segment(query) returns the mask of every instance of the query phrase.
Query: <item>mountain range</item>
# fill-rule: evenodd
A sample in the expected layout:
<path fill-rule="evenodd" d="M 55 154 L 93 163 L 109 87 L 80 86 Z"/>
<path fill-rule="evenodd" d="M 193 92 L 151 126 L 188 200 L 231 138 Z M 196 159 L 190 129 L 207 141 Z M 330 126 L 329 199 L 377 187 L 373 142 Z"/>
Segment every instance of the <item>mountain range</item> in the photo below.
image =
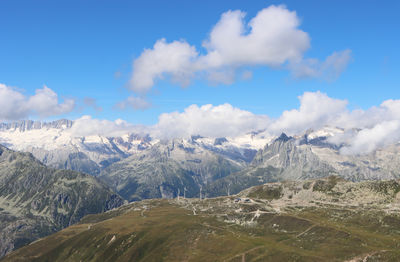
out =
<path fill-rule="evenodd" d="M 23 121 L 0 124 L 0 143 L 14 150 L 29 152 L 46 165 L 60 169 L 69 169 L 82 172 L 96 176 L 122 196 L 130 201 L 151 198 L 171 198 L 181 194 L 190 197 L 202 194 L 206 197 L 233 194 L 251 186 L 274 181 L 308 179 L 336 175 L 352 181 L 394 179 L 399 177 L 400 163 L 400 144 L 394 144 L 384 148 L 379 148 L 371 153 L 354 155 L 343 154 L 341 150 L 346 144 L 333 143 L 332 138 L 348 131 L 342 128 L 326 126 L 318 130 L 309 130 L 302 134 L 290 136 L 283 133 L 279 136 L 274 136 L 261 131 L 251 133 L 236 137 L 226 137 L 212 138 L 193 135 L 188 138 L 162 138 L 154 137 L 149 133 L 126 133 L 119 136 L 83 135 L 75 132 L 73 120 L 60 120 L 51 122 Z M 361 130 L 351 130 L 356 133 Z"/>
<path fill-rule="evenodd" d="M 126 201 L 140 201 L 157 198 L 208 198 L 233 195 L 266 183 L 275 183 L 289 181 L 302 181 L 331 177 L 353 182 L 400 179 L 400 147 L 398 143 L 363 154 L 344 154 L 342 149 L 348 145 L 335 143 L 331 139 L 348 131 L 342 128 L 326 126 L 318 130 L 309 130 L 304 133 L 290 136 L 283 133 L 277 136 L 268 134 L 262 130 L 236 137 L 225 137 L 213 138 L 196 135 L 184 138 L 160 138 L 147 133 L 125 133 L 118 136 L 84 135 L 75 132 L 73 120 L 60 120 L 51 122 L 23 121 L 0 124 L 0 167 L 0 208 L 1 234 L 0 257 L 17 248 L 79 222 L 81 218 L 88 214 L 100 213 L 120 206 Z M 333 194 L 331 182 L 312 182 L 314 190 L 319 187 L 331 194 L 341 196 L 343 192 Z M 280 196 L 283 192 L 270 192 L 264 197 Z M 384 193 L 396 191 L 397 185 L 385 189 Z M 366 186 L 364 194 L 370 192 L 370 188 Z M 361 130 L 350 130 L 357 133 Z M 379 210 L 385 209 L 380 205 Z"/>

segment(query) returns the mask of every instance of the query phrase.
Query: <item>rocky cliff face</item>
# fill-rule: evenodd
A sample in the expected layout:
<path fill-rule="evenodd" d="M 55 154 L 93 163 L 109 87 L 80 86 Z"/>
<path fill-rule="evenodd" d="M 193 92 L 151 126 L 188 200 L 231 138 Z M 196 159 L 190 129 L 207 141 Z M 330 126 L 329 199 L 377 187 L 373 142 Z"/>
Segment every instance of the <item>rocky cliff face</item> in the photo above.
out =
<path fill-rule="evenodd" d="M 284 134 L 279 138 L 277 138 L 274 142 L 260 150 L 253 161 L 252 165 L 259 167 L 265 167 L 270 166 L 282 169 L 281 179 L 303 179 L 323 177 L 331 175 L 338 175 L 346 179 L 353 181 L 390 179 L 395 179 L 400 177 L 400 145 L 395 145 L 374 151 L 373 153 L 364 155 L 344 155 L 339 153 L 340 147 L 329 143 L 327 137 L 319 137 L 316 139 L 308 139 L 307 134 L 301 137 L 296 138 L 290 137 L 283 139 Z"/>
<path fill-rule="evenodd" d="M 12 151 L 0 145 L 0 257 L 14 249 L 27 244 L 38 238 L 45 236 L 77 222 L 86 214 L 99 213 L 123 205 L 123 199 L 112 191 L 105 185 L 101 183 L 91 176 L 68 170 L 57 170 L 47 167 L 37 160 L 29 153 L 21 153 Z"/>

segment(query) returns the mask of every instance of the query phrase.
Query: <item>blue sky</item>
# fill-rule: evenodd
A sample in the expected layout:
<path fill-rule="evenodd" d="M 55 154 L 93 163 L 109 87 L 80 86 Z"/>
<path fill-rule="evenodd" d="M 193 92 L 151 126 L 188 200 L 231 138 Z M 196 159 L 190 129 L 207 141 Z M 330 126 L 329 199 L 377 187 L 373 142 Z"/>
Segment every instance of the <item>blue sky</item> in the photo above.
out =
<path fill-rule="evenodd" d="M 15 88 L 27 96 L 32 95 L 45 85 L 56 93 L 60 99 L 76 99 L 76 107 L 72 112 L 56 116 L 46 115 L 45 120 L 63 117 L 74 119 L 84 115 L 91 115 L 96 118 L 113 120 L 121 118 L 133 123 L 148 124 L 156 123 L 160 114 L 165 112 L 180 111 L 193 104 L 203 105 L 208 104 L 218 105 L 228 103 L 235 107 L 255 113 L 278 117 L 283 111 L 299 107 L 298 96 L 308 91 L 325 93 L 330 97 L 349 100 L 349 108 L 369 108 L 388 99 L 399 99 L 400 71 L 399 33 L 400 19 L 398 12 L 400 5 L 399 1 L 241 1 L 237 0 L 217 1 L 69 1 L 36 1 L 2 0 L 0 4 L 0 83 Z M 328 80 L 317 77 L 298 79 L 292 76 L 289 70 L 261 65 L 241 67 L 239 74 L 244 70 L 252 70 L 251 79 L 238 79 L 230 84 L 213 84 L 201 77 L 194 78 L 189 85 L 183 88 L 167 79 L 156 81 L 146 96 L 152 107 L 137 111 L 132 108 L 116 109 L 115 105 L 133 94 L 129 87 L 132 71 L 133 61 L 139 57 L 145 48 L 151 49 L 156 41 L 164 37 L 168 43 L 177 40 L 185 41 L 196 48 L 202 54 L 206 52 L 201 46 L 223 13 L 229 10 L 240 10 L 246 13 L 246 23 L 262 9 L 282 4 L 290 11 L 295 11 L 302 24 L 297 28 L 307 33 L 310 39 L 310 47 L 303 54 L 305 58 L 313 58 L 322 61 L 334 52 L 351 49 L 351 60 L 340 75 L 335 79 Z M 84 97 L 92 97 L 103 110 L 99 112 L 83 104 Z M 31 119 L 41 118 L 36 115 L 27 115 Z"/>

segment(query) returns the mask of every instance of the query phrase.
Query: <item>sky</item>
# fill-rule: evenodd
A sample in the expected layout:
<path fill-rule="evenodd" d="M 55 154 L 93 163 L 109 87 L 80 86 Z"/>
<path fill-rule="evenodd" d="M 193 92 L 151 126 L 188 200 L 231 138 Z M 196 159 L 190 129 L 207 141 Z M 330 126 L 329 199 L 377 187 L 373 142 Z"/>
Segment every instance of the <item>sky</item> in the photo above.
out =
<path fill-rule="evenodd" d="M 291 129 L 297 132 L 314 125 L 329 124 L 328 116 L 335 113 L 328 110 L 313 118 L 308 114 L 303 122 L 293 124 L 287 116 L 291 112 L 321 111 L 325 99 L 336 101 L 339 111 L 353 116 L 346 118 L 363 127 L 374 128 L 384 120 L 365 123 L 360 119 L 353 120 L 356 111 L 368 116 L 369 112 L 390 110 L 381 103 L 391 100 L 398 101 L 400 94 L 400 56 L 399 47 L 400 1 L 345 0 L 325 1 L 314 0 L 300 1 L 235 0 L 201 1 L 169 0 L 127 1 L 71 0 L 67 1 L 39 0 L 35 1 L 1 0 L 0 8 L 0 121 L 12 121 L 21 119 L 50 120 L 62 118 L 102 120 L 127 125 L 163 126 L 168 122 L 163 132 L 170 133 L 177 126 L 183 129 L 190 125 L 196 133 L 201 125 L 212 125 L 209 121 L 231 124 L 230 120 L 242 123 L 244 119 L 253 119 L 237 127 L 246 131 L 275 125 L 274 130 Z M 303 104 L 308 101 L 315 104 L 309 107 Z M 395 115 L 390 121 L 399 119 Z M 271 119 L 277 120 L 271 125 Z M 202 124 L 193 124 L 194 120 Z"/>

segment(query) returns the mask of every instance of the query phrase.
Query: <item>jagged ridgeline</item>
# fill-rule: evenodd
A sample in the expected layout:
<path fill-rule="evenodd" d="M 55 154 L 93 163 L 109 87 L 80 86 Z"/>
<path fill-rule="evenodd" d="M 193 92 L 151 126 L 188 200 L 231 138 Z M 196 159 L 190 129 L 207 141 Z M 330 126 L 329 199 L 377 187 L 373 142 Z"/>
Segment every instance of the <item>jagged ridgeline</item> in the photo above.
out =
<path fill-rule="evenodd" d="M 81 134 L 79 128 L 73 129 L 74 125 L 74 121 L 64 119 L 49 122 L 45 122 L 28 120 L 6 123 L 0 123 L 0 144 L 14 150 L 31 153 L 38 159 L 48 166 L 59 169 L 68 169 L 86 173 L 96 176 L 105 167 L 128 156 L 136 151 L 144 149 L 148 147 L 149 137 L 145 135 L 141 136 L 137 134 L 130 134 L 123 137 L 110 137 L 95 135 L 90 135 L 86 136 Z"/>
<path fill-rule="evenodd" d="M 390 181 L 348 182 L 338 177 L 333 176 L 324 179 L 267 184 L 249 188 L 234 196 L 205 199 L 146 200 L 132 203 L 102 214 L 87 216 L 79 223 L 16 251 L 5 257 L 4 261 L 139 261 L 225 261 L 229 262 L 256 261 L 400 261 L 400 192 L 400 183 L 394 180 Z"/>
<path fill-rule="evenodd" d="M 329 142 L 329 137 L 325 135 L 313 136 L 306 133 L 304 136 L 292 137 L 283 134 L 269 143 L 262 149 L 258 151 L 250 165 L 244 169 L 217 180 L 207 185 L 206 190 L 210 196 L 226 195 L 229 191 L 231 194 L 236 193 L 248 187 L 265 183 L 288 180 L 302 180 L 325 177 L 336 175 L 351 181 L 380 180 L 396 179 L 400 178 L 400 149 L 399 144 L 395 144 L 386 148 L 379 149 L 369 154 L 361 155 L 345 155 L 340 153 L 340 145 L 338 146 Z"/>
<path fill-rule="evenodd" d="M 47 166 L 63 169 L 70 169 L 98 176 L 118 193 L 130 201 L 152 198 L 172 198 L 178 195 L 192 197 L 202 195 L 208 197 L 233 194 L 251 186 L 270 182 L 288 180 L 300 180 L 337 175 L 352 181 L 394 179 L 400 177 L 400 144 L 394 144 L 385 148 L 380 148 L 369 154 L 357 155 L 342 154 L 341 149 L 345 144 L 334 144 L 330 138 L 343 134 L 350 130 L 334 127 L 325 127 L 318 130 L 309 130 L 303 134 L 288 136 L 284 134 L 274 137 L 262 131 L 250 133 L 243 136 L 212 138 L 197 136 L 186 138 L 162 140 L 152 137 L 148 134 L 127 134 L 116 137 L 108 137 L 100 135 L 85 135 L 74 129 L 74 121 L 60 120 L 51 122 L 22 121 L 0 125 L 0 143 L 7 145 L 14 150 L 30 152 Z"/>
<path fill-rule="evenodd" d="M 0 257 L 13 250 L 29 243 L 36 239 L 40 238 L 60 230 L 77 222 L 85 215 L 103 212 L 119 206 L 125 202 L 122 198 L 92 176 L 68 170 L 58 170 L 46 167 L 29 153 L 18 153 L 1 146 L 0 148 Z"/>

